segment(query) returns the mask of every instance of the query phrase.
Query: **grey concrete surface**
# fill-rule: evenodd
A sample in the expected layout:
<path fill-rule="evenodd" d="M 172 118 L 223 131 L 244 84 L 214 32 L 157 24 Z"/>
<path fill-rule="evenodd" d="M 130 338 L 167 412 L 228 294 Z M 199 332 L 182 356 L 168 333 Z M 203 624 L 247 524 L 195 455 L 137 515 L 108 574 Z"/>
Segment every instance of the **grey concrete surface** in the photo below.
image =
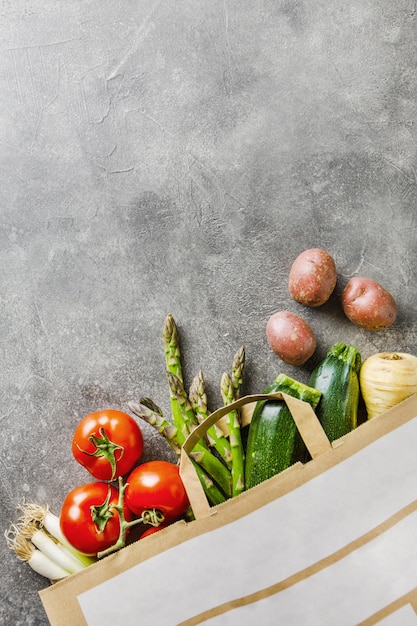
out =
<path fill-rule="evenodd" d="M 312 368 L 336 340 L 356 344 L 364 357 L 384 349 L 417 352 L 416 277 L 416 9 L 414 1 L 234 0 L 111 0 L 72 1 L 4 0 L 0 3 L 0 160 L 1 450 L 1 530 L 8 528 L 22 499 L 46 502 L 57 513 L 67 491 L 88 478 L 71 457 L 70 442 L 77 421 L 89 412 L 108 407 L 123 408 L 126 401 L 149 395 L 170 415 L 161 333 L 164 316 L 171 311 L 180 328 L 185 375 L 188 382 L 201 367 L 205 375 L 212 409 L 220 402 L 219 381 L 239 346 L 246 346 L 245 393 L 261 391 L 281 370 L 305 382 Z M 46 582 L 14 557 L 0 541 L 0 623 L 5 626 L 43 626 L 48 622 L 37 594 Z M 399 320 L 388 330 L 370 334 L 349 323 L 340 309 L 340 294 L 349 277 L 362 274 L 380 282 L 397 297 Z M 291 300 L 287 288 L 287 272 L 298 253 L 309 247 L 324 247 L 336 258 L 339 281 L 331 301 L 319 309 L 306 309 Z M 304 316 L 318 335 L 315 356 L 302 368 L 287 367 L 268 348 L 264 328 L 270 313 L 287 308 Z M 148 427 L 142 427 L 147 441 L 143 458 L 173 458 L 166 443 Z"/>

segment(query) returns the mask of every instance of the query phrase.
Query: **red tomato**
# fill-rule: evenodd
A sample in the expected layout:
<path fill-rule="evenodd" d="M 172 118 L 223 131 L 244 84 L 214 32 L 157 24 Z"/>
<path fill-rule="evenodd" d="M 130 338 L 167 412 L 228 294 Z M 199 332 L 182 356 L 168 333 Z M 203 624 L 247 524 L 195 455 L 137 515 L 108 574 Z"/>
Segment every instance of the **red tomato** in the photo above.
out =
<path fill-rule="evenodd" d="M 142 539 L 147 537 L 162 529 L 167 527 L 170 524 L 161 524 L 158 526 L 150 526 L 140 535 L 139 539 Z"/>
<path fill-rule="evenodd" d="M 94 555 L 112 546 L 117 542 L 120 532 L 120 517 L 118 511 L 114 507 L 118 504 L 119 492 L 114 486 L 104 482 L 94 482 L 77 487 L 67 494 L 60 513 L 60 527 L 68 542 L 79 552 L 89 555 Z M 133 517 L 125 505 L 123 509 L 126 521 L 130 521 Z"/>
<path fill-rule="evenodd" d="M 140 518 L 145 510 L 156 509 L 164 515 L 164 523 L 172 521 L 183 515 L 189 506 L 189 500 L 180 476 L 178 466 L 166 461 L 154 460 L 140 465 L 133 470 L 127 479 L 127 487 L 125 493 L 125 502 L 129 509 Z"/>
<path fill-rule="evenodd" d="M 73 457 L 96 478 L 102 480 L 111 481 L 129 472 L 142 455 L 144 444 L 143 436 L 139 426 L 131 416 L 123 412 L 115 410 L 104 410 L 87 415 L 79 424 L 75 431 L 72 444 Z"/>

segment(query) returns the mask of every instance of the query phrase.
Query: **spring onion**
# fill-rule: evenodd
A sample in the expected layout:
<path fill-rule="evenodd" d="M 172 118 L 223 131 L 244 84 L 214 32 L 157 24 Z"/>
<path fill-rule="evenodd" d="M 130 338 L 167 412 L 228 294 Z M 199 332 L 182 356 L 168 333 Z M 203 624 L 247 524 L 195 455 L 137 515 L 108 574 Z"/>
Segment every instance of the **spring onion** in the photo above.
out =
<path fill-rule="evenodd" d="M 12 523 L 10 527 L 5 533 L 6 541 L 9 548 L 14 551 L 19 559 L 28 563 L 33 570 L 53 582 L 64 578 L 80 571 L 97 560 L 78 553 L 63 536 L 59 526 L 59 518 L 46 507 L 32 503 L 25 503 L 19 507 L 21 515 L 17 523 Z"/>
<path fill-rule="evenodd" d="M 30 523 L 22 526 L 21 525 L 20 532 L 23 537 L 31 541 L 32 544 L 41 551 L 58 565 L 71 574 L 78 572 L 86 567 L 69 552 L 43 528 L 38 528 L 35 523 Z"/>
<path fill-rule="evenodd" d="M 97 560 L 93 557 L 87 556 L 78 552 L 68 541 L 63 534 L 60 528 L 59 517 L 53 514 L 47 506 L 43 506 L 36 503 L 25 503 L 19 507 L 22 513 L 21 522 L 26 525 L 32 522 L 36 522 L 40 528 L 45 528 L 50 535 L 84 567 L 90 565 Z"/>
<path fill-rule="evenodd" d="M 18 525 L 12 525 L 7 532 L 6 537 L 8 547 L 13 550 L 19 559 L 25 562 L 37 573 L 52 581 L 56 581 L 69 576 L 70 572 L 57 563 L 41 550 L 35 547 L 31 541 L 23 536 Z"/>

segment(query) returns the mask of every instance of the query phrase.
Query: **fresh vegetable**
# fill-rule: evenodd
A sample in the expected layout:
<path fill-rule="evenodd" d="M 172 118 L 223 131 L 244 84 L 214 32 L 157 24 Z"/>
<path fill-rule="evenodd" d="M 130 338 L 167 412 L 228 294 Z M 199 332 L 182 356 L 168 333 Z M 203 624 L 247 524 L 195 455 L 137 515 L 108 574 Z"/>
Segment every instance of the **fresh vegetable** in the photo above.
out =
<path fill-rule="evenodd" d="M 9 548 L 13 550 L 19 559 L 25 562 L 36 572 L 42 576 L 52 581 L 56 581 L 67 577 L 70 575 L 70 571 L 64 569 L 43 552 L 35 547 L 29 540 L 24 538 L 17 532 L 15 537 L 13 539 L 9 537 L 8 542 Z"/>
<path fill-rule="evenodd" d="M 386 411 L 413 394 L 417 392 L 417 357 L 411 354 L 399 352 L 385 352 L 372 355 L 365 360 L 360 371 L 360 386 L 368 417 L 370 419 Z"/>
<path fill-rule="evenodd" d="M 139 539 L 143 539 L 167 527 L 170 524 L 161 524 L 158 526 L 151 526 L 141 533 Z"/>
<path fill-rule="evenodd" d="M 182 444 L 193 428 L 197 425 L 198 421 L 184 387 L 178 331 L 173 315 L 169 313 L 165 319 L 162 334 L 165 351 L 165 356 L 173 422 L 177 430 L 177 435 L 180 439 Z M 210 449 L 206 441 L 200 440 L 192 452 L 190 456 L 202 469 L 199 475 L 201 483 L 207 494 L 207 487 L 211 487 L 213 483 L 221 490 L 226 497 L 230 497 L 232 490 L 232 483 L 230 471 Z"/>
<path fill-rule="evenodd" d="M 266 327 L 266 333 L 268 342 L 273 351 L 287 364 L 297 366 L 303 365 L 313 354 L 316 348 L 316 338 L 314 333 L 309 324 L 303 319 L 294 313 L 287 311 L 280 311 L 273 314 L 268 320 Z"/>
<path fill-rule="evenodd" d="M 244 346 L 241 346 L 234 356 L 232 363 L 231 374 L 231 381 L 233 388 L 234 399 L 238 399 L 240 397 L 240 393 L 243 382 L 243 373 L 245 362 L 246 355 Z"/>
<path fill-rule="evenodd" d="M 35 523 L 33 523 L 20 530 L 25 537 L 30 540 L 33 545 L 40 550 L 56 563 L 71 574 L 81 571 L 85 568 L 79 561 L 66 551 L 63 545 L 56 543 L 48 533 L 43 529 L 39 529 Z"/>
<path fill-rule="evenodd" d="M 5 534 L 8 547 L 14 551 L 19 559 L 28 563 L 31 568 L 41 575 L 53 581 L 61 579 L 80 571 L 95 561 L 79 553 L 69 546 L 59 529 L 59 519 L 45 507 L 32 503 L 25 503 L 21 508 L 22 514 L 17 523 L 12 524 Z"/>
<path fill-rule="evenodd" d="M 257 402 L 254 410 L 249 428 L 246 455 L 245 474 L 246 490 L 279 473 L 297 461 L 305 461 L 307 457 L 306 447 L 299 433 L 292 416 L 284 400 L 273 399 Z M 271 386 L 266 389 L 264 393 L 282 392 L 310 403 L 314 409 L 317 405 L 321 395 L 319 391 L 280 373 Z"/>
<path fill-rule="evenodd" d="M 167 461 L 157 460 L 144 463 L 135 468 L 129 476 L 125 493 L 125 504 L 134 515 L 142 516 L 145 510 L 154 509 L 162 513 L 165 523 L 173 521 L 184 515 L 189 506 L 189 500 L 179 473 L 179 467 Z"/>
<path fill-rule="evenodd" d="M 242 441 L 240 422 L 240 416 L 237 410 L 231 410 L 226 417 L 226 422 L 228 430 L 231 450 L 231 466 L 232 488 L 232 498 L 243 492 L 245 488 L 244 470 L 245 462 L 244 464 L 245 454 Z M 232 379 L 226 371 L 221 378 L 221 394 L 225 405 L 231 404 L 236 398 L 235 393 L 235 387 L 233 386 Z"/>
<path fill-rule="evenodd" d="M 122 528 L 122 522 L 132 520 L 132 514 L 126 505 L 120 510 L 119 491 L 114 485 L 103 482 L 95 482 L 79 486 L 68 493 L 64 500 L 60 515 L 60 524 L 62 533 L 70 544 L 79 552 L 89 555 L 97 555 L 115 545 L 119 538 Z"/>
<path fill-rule="evenodd" d="M 333 258 L 327 251 L 317 248 L 313 248 L 304 251 L 295 259 L 290 270 L 288 284 L 290 294 L 294 300 L 306 306 L 315 307 L 322 305 L 327 301 L 334 290 L 337 280 L 337 272 L 335 263 Z"/>
<path fill-rule="evenodd" d="M 50 511 L 49 507 L 31 502 L 26 502 L 19 507 L 22 513 L 19 523 L 23 526 L 29 525 L 35 523 L 40 529 L 45 529 L 50 536 L 58 543 L 64 546 L 82 565 L 87 566 L 95 562 L 95 558 L 87 556 L 77 551 L 66 539 L 61 530 L 59 517 Z"/>
<path fill-rule="evenodd" d="M 100 480 L 111 481 L 128 473 L 141 457 L 144 445 L 143 436 L 139 426 L 131 416 L 121 411 L 109 409 L 91 413 L 79 422 L 74 434 L 72 444 L 72 450 L 74 458 L 89 471 L 91 475 Z"/>
<path fill-rule="evenodd" d="M 321 392 L 321 398 L 316 409 L 316 413 L 326 434 L 330 441 L 336 440 L 357 427 L 357 418 L 360 394 L 359 383 L 359 373 L 361 366 L 361 356 L 356 347 L 339 342 L 334 345 L 327 353 L 323 361 L 316 366 L 309 379 L 309 384 Z"/>
<path fill-rule="evenodd" d="M 204 420 L 209 416 L 207 401 L 207 397 L 203 373 L 199 371 L 192 381 L 189 391 L 189 398 L 199 423 Z M 215 424 L 207 430 L 206 436 L 209 446 L 215 449 L 228 467 L 232 468 L 232 458 L 230 441 L 225 435 L 223 431 L 218 424 Z"/>
<path fill-rule="evenodd" d="M 190 457 L 198 463 L 208 475 L 220 488 L 228 498 L 231 494 L 232 487 L 230 471 L 221 461 L 218 457 L 214 455 L 205 441 L 201 439 L 190 454 Z M 194 414 L 194 418 L 196 422 L 195 426 L 187 417 L 187 413 L 192 411 L 191 404 L 185 391 L 182 384 L 176 376 L 169 372 L 167 375 L 172 399 L 176 399 L 179 410 L 182 413 L 184 421 L 182 432 L 187 432 L 187 436 L 198 423 Z"/>
<path fill-rule="evenodd" d="M 397 315 L 397 306 L 394 297 L 377 282 L 368 278 L 360 277 L 355 277 L 350 279 L 342 293 L 341 299 L 343 311 L 351 322 L 369 331 L 378 331 L 389 327 L 396 321 Z"/>
<path fill-rule="evenodd" d="M 152 426 L 160 433 L 175 452 L 179 459 L 181 452 L 181 447 L 185 440 L 185 437 L 182 431 L 178 431 L 177 427 L 164 418 L 162 414 L 153 410 L 149 405 L 148 399 L 142 398 L 140 403 L 131 401 L 127 403 L 130 410 L 136 415 Z M 199 478 L 208 499 L 212 505 L 220 504 L 226 500 L 226 496 L 203 469 L 195 460 L 191 459 L 195 470 Z"/>
<path fill-rule="evenodd" d="M 190 421 L 198 423 L 196 418 L 193 418 L 191 411 L 185 416 L 178 400 L 178 390 L 182 393 L 184 390 L 184 385 L 181 360 L 181 355 L 178 329 L 172 314 L 168 314 L 164 321 L 162 332 L 162 336 L 165 353 L 166 368 L 169 386 L 172 416 L 174 424 L 177 428 L 186 438 L 190 431 Z"/>

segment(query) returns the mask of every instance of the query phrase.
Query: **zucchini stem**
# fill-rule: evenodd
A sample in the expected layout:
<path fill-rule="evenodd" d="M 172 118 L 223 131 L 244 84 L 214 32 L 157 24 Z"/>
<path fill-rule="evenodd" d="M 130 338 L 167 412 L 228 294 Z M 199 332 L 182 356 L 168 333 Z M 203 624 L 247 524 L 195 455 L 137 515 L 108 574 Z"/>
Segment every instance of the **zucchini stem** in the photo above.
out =
<path fill-rule="evenodd" d="M 273 387 L 273 391 L 279 391 L 309 403 L 314 409 L 317 405 L 322 395 L 320 391 L 312 387 L 291 378 L 284 374 L 279 374 L 275 380 Z"/>
<path fill-rule="evenodd" d="M 360 370 L 362 362 L 361 355 L 358 349 L 354 346 L 350 345 L 340 342 L 338 342 L 331 347 L 327 354 L 336 358 L 340 360 L 351 367 L 357 375 Z"/>

